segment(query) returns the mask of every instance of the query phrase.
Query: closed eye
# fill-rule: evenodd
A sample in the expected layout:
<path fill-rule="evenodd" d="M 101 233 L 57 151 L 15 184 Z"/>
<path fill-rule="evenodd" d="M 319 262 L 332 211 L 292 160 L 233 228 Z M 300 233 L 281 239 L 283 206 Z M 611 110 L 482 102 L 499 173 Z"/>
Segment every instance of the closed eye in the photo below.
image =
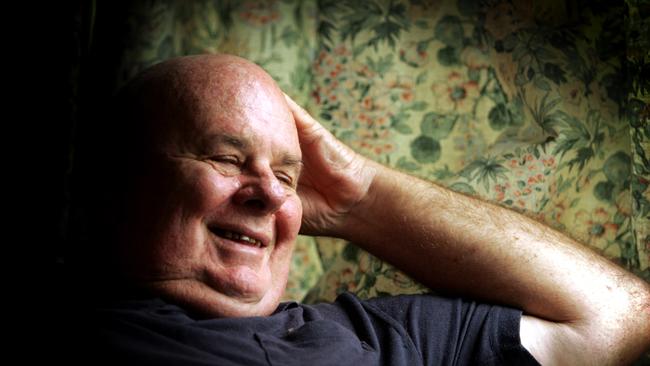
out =
<path fill-rule="evenodd" d="M 285 173 L 281 172 L 276 172 L 275 174 L 277 179 L 286 184 L 292 187 L 293 187 L 293 185 L 294 179 L 289 175 Z"/>
<path fill-rule="evenodd" d="M 213 156 L 208 159 L 218 163 L 222 163 L 235 165 L 239 165 L 242 163 L 241 162 L 238 156 L 232 155 L 221 155 L 217 156 Z"/>

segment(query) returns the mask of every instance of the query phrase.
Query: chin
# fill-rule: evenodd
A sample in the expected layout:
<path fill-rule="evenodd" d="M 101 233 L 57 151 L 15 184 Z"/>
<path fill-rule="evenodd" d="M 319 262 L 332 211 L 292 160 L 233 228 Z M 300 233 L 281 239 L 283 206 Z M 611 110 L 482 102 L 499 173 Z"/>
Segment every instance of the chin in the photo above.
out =
<path fill-rule="evenodd" d="M 262 286 L 258 283 L 254 284 L 246 283 L 231 284 L 231 288 L 226 291 L 222 289 L 217 290 L 211 284 L 192 279 L 179 280 L 155 284 L 154 291 L 167 301 L 182 307 L 192 313 L 195 317 L 203 319 L 212 318 L 267 316 L 273 313 L 279 304 L 286 285 L 286 276 L 281 283 L 273 281 L 267 286 Z"/>
<path fill-rule="evenodd" d="M 241 317 L 267 316 L 272 314 L 276 309 L 284 292 L 284 288 L 280 290 L 270 289 L 261 296 L 253 298 L 244 298 L 236 296 L 231 296 L 223 294 L 215 294 L 210 299 L 203 297 L 198 298 L 191 304 L 186 304 L 199 314 L 206 318 Z"/>

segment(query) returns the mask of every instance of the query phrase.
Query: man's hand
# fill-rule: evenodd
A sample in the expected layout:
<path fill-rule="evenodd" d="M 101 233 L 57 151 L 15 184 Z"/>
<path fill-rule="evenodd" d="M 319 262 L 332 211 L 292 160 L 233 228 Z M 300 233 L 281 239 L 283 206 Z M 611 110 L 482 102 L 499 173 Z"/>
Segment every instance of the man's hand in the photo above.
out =
<path fill-rule="evenodd" d="M 325 235 L 336 236 L 351 210 L 365 197 L 375 174 L 375 170 L 366 158 L 358 154 L 338 140 L 289 97 L 285 93 L 285 97 L 296 122 L 303 158 L 304 167 L 299 181 L 298 192 L 303 204 L 303 224 L 300 233 L 312 235 Z"/>

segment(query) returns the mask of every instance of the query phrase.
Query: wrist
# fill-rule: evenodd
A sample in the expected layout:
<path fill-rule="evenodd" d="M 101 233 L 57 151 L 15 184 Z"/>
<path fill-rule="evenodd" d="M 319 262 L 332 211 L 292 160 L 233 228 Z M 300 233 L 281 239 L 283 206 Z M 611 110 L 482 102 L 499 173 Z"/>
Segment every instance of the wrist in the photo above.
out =
<path fill-rule="evenodd" d="M 359 237 L 364 235 L 366 228 L 370 226 L 373 221 L 372 217 L 377 209 L 381 209 L 377 205 L 380 188 L 382 181 L 386 179 L 390 169 L 372 160 L 362 157 L 364 159 L 363 166 L 359 176 L 363 178 L 360 183 L 363 193 L 360 197 L 340 219 L 338 222 L 338 226 L 334 228 L 332 235 L 350 241 L 357 241 Z"/>

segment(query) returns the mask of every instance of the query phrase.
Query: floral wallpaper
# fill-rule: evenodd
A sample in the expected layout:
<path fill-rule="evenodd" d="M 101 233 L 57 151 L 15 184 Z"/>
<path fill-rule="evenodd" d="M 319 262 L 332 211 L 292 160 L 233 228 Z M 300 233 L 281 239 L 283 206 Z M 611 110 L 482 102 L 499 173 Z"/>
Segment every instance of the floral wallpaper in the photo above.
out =
<path fill-rule="evenodd" d="M 128 20 L 127 44 L 114 80 L 116 88 L 144 67 L 169 57 L 186 54 L 225 52 L 247 57 L 269 70 L 283 89 L 302 104 L 340 139 L 370 158 L 437 183 L 518 210 L 563 231 L 650 281 L 650 148 L 650 103 L 648 1 L 632 0 L 625 2 L 592 1 L 418 0 L 280 0 L 274 1 L 154 1 L 134 2 Z M 351 244 L 337 239 L 300 237 L 286 297 L 308 301 L 330 300 L 342 291 L 351 291 L 362 297 L 427 291 L 400 272 Z"/>
<path fill-rule="evenodd" d="M 647 150 L 634 140 L 648 135 L 647 124 L 635 132 L 629 109 L 628 97 L 621 86 L 630 82 L 624 34 L 625 4 L 598 3 L 534 2 L 527 1 L 375 2 L 336 1 L 320 8 L 321 47 L 314 63 L 313 110 L 338 137 L 366 156 L 454 189 L 522 211 L 573 236 L 649 280 L 647 234 L 648 202 L 647 185 L 648 159 L 643 160 Z M 365 296 L 408 291 L 423 291 L 384 263 L 369 258 L 350 243 L 319 246 L 326 274 L 307 300 L 328 300 L 344 289 Z M 633 182 L 632 159 L 642 158 L 636 168 L 645 173 Z M 373 263 L 369 272 L 363 261 Z"/>

